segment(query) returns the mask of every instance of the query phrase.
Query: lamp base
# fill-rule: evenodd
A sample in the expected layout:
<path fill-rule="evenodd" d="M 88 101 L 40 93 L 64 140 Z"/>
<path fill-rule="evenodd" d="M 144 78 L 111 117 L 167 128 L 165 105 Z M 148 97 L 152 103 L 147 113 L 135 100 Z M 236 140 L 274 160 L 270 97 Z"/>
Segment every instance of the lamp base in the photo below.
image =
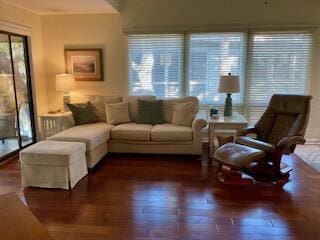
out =
<path fill-rule="evenodd" d="M 224 116 L 228 117 L 232 116 L 232 102 L 231 93 L 227 93 L 227 95 L 225 99 L 224 114 Z"/>

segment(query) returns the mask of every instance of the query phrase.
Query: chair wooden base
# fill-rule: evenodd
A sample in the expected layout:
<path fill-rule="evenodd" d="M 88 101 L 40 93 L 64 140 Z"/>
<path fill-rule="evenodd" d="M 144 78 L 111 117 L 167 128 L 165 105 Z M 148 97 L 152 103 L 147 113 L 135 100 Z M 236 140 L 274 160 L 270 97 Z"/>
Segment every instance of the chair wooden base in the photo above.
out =
<path fill-rule="evenodd" d="M 265 162 L 266 163 L 253 163 L 251 164 L 247 167 L 243 171 L 257 181 L 266 182 L 286 183 L 289 179 L 290 173 L 293 170 L 289 167 L 287 167 L 283 169 L 278 169 L 273 167 L 269 164 Z"/>
<path fill-rule="evenodd" d="M 217 174 L 217 180 L 225 184 L 235 186 L 250 186 L 253 184 L 253 180 L 251 178 L 247 178 L 243 176 L 243 174 L 238 170 L 240 169 L 235 169 L 234 167 L 227 165 L 226 165 L 222 163 L 222 164 Z"/>

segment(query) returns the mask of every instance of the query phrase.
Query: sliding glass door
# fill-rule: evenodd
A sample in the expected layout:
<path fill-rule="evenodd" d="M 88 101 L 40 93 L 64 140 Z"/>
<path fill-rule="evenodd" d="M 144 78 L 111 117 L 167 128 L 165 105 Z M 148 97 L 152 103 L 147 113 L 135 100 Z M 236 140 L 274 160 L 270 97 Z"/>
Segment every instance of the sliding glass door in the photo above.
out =
<path fill-rule="evenodd" d="M 0 32 L 0 162 L 20 149 L 34 142 L 35 138 L 32 98 L 30 80 L 30 76 L 27 46 L 27 37 L 4 32 Z"/>

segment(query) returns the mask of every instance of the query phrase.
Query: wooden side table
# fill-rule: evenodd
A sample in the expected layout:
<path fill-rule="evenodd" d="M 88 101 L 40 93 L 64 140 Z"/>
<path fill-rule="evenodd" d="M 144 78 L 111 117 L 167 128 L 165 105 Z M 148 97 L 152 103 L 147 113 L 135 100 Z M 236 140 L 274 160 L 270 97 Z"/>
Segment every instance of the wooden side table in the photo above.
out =
<path fill-rule="evenodd" d="M 226 117 L 222 115 L 224 114 L 219 114 L 217 119 L 209 118 L 209 143 L 210 153 L 210 157 L 211 159 L 214 151 L 214 140 L 217 135 L 219 132 L 224 133 L 236 134 L 237 131 L 241 129 L 245 128 L 248 126 L 248 122 L 243 115 L 240 114 L 235 112 L 231 117 Z"/>
<path fill-rule="evenodd" d="M 9 194 L 0 195 L 0 217 L 1 221 L 0 228 L 0 236 L 1 240 L 14 240 L 18 239 L 29 240 L 53 240 L 47 231 L 36 218 L 32 213 L 21 201 L 18 196 L 14 193 L 7 193 Z"/>
<path fill-rule="evenodd" d="M 42 139 L 46 140 L 46 138 L 56 134 L 57 133 L 63 131 L 64 129 L 69 128 L 72 124 L 72 123 L 70 119 L 72 119 L 72 113 L 70 112 L 67 112 L 63 113 L 47 114 L 39 116 L 40 118 L 41 127 L 42 133 Z"/>

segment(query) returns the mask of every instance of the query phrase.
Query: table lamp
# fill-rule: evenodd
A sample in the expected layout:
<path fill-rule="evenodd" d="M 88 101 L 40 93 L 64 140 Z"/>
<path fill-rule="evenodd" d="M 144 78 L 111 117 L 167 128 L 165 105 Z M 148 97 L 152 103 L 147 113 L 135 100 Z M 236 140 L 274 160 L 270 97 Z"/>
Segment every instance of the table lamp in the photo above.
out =
<path fill-rule="evenodd" d="M 225 76 L 221 76 L 219 84 L 219 93 L 226 93 L 227 95 L 225 99 L 224 114 L 224 116 L 230 117 L 232 114 L 232 101 L 231 94 L 240 92 L 240 87 L 239 76 L 232 76 L 230 72 L 229 74 Z"/>
<path fill-rule="evenodd" d="M 74 74 L 68 74 L 64 73 L 62 74 L 57 74 L 56 77 L 56 90 L 58 91 L 62 91 L 64 92 L 63 99 L 64 111 L 68 111 L 67 103 L 70 103 L 70 96 L 69 92 L 75 89 L 76 89 L 76 85 L 74 76 L 72 75 Z"/>

